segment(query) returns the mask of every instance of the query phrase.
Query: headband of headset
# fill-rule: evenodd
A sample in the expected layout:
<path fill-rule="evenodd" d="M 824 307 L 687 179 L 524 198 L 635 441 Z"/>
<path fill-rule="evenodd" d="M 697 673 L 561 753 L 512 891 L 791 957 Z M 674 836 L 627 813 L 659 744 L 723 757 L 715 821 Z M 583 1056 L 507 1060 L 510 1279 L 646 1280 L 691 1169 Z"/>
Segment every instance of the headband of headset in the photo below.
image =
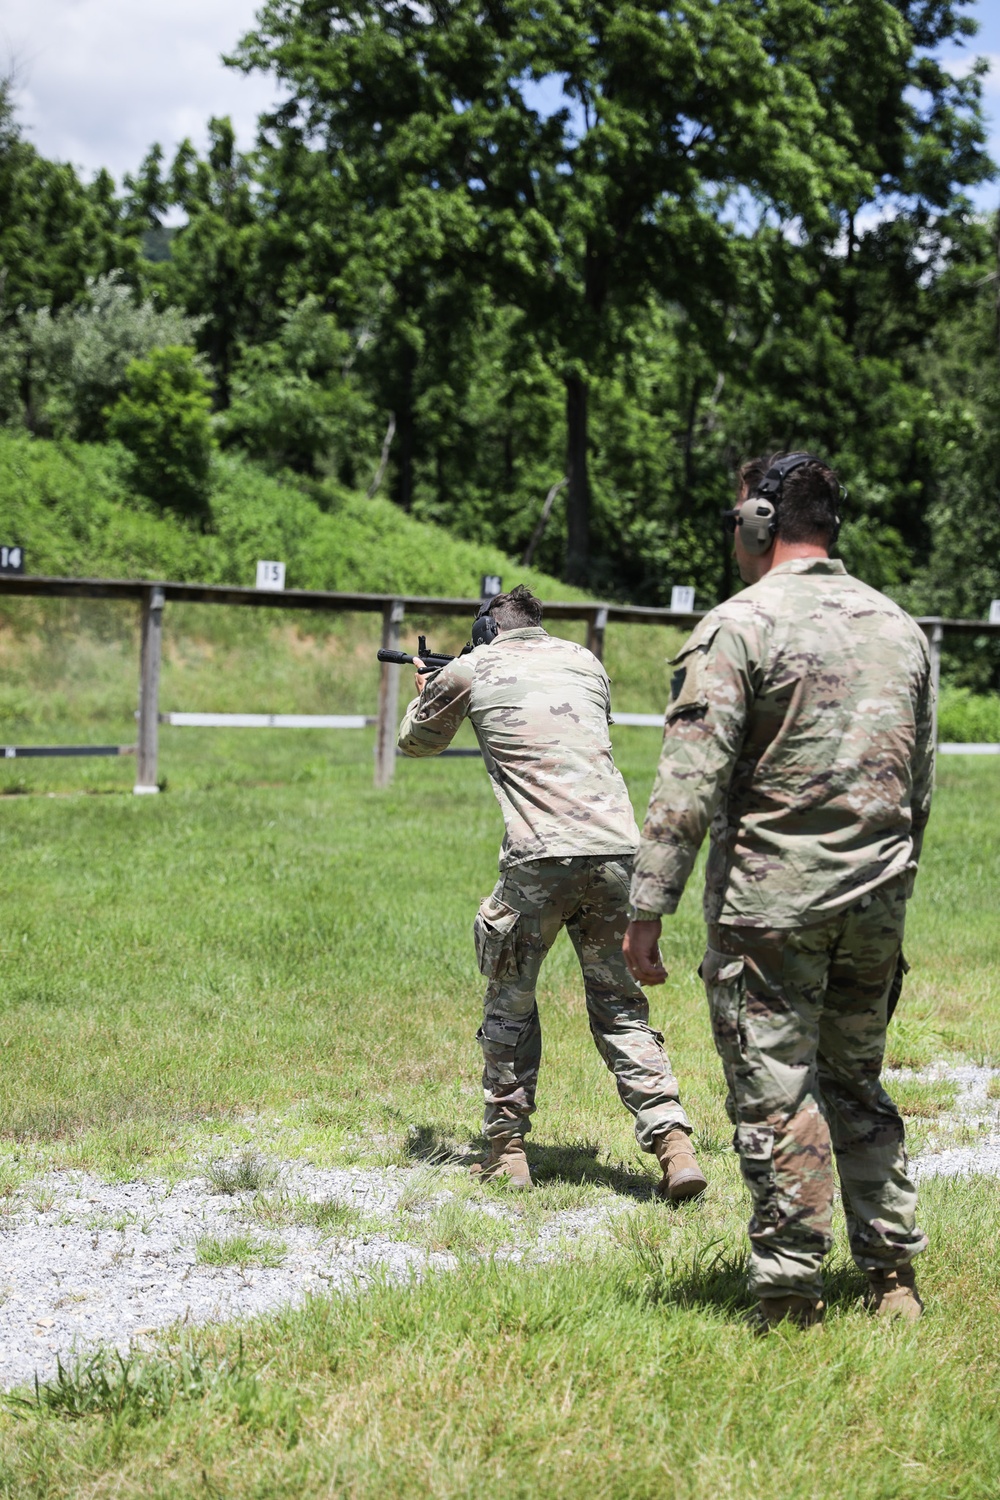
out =
<path fill-rule="evenodd" d="M 783 456 L 775 461 L 737 509 L 737 521 L 743 546 L 750 555 L 759 556 L 768 552 L 773 544 L 778 528 L 777 508 L 780 504 L 785 480 L 792 472 L 806 464 L 823 462 L 814 455 L 802 450 Z M 835 515 L 831 544 L 836 541 L 840 525 L 840 515 Z M 846 491 L 841 487 L 841 499 L 846 498 Z"/>

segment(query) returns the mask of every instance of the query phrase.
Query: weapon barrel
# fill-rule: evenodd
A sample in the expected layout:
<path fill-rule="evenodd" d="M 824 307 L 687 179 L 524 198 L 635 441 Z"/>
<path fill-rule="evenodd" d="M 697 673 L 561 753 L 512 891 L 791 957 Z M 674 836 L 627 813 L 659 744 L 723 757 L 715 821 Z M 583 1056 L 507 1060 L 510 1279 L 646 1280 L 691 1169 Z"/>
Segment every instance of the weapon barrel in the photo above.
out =
<path fill-rule="evenodd" d="M 410 654 L 387 649 L 379 649 L 377 653 L 378 662 L 408 666 L 414 666 L 414 657 Z M 426 672 L 436 670 L 446 665 L 455 658 L 435 653 L 428 653 L 419 659 L 423 661 Z"/>

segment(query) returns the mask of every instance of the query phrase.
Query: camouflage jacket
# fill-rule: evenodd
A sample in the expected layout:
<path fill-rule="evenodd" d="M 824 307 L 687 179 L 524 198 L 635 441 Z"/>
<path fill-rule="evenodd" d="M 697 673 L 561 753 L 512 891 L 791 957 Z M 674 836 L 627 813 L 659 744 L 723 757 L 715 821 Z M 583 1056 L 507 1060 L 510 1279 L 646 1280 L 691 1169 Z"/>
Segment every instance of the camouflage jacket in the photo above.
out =
<path fill-rule="evenodd" d="M 399 732 L 399 749 L 408 756 L 430 756 L 444 751 L 467 716 L 474 729 L 504 817 L 506 833 L 500 861 L 503 865 L 535 858 L 634 854 L 639 835 L 624 782 L 613 762 L 609 733 L 610 693 L 608 678 L 599 660 L 583 646 L 551 636 L 541 627 L 525 627 L 502 632 L 494 642 L 456 659 L 430 677 L 420 698 L 410 703 Z"/>
<path fill-rule="evenodd" d="M 780 564 L 754 585 L 706 614 L 676 659 L 660 761 L 644 827 L 631 892 L 633 907 L 652 914 L 674 912 L 708 825 L 712 826 L 705 895 L 706 921 L 778 929 L 820 921 L 899 873 L 915 870 L 931 800 L 933 773 L 933 706 L 927 645 L 919 626 L 888 598 L 848 575 L 839 560 L 806 558 Z"/>

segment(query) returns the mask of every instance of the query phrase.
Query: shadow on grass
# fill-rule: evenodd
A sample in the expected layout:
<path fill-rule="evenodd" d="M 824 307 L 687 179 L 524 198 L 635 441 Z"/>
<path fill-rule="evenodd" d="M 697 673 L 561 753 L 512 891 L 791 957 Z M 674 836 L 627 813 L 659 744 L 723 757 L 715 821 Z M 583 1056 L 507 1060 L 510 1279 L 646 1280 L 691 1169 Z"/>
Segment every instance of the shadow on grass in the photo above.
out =
<path fill-rule="evenodd" d="M 619 1194 L 643 1201 L 652 1198 L 654 1183 L 647 1173 L 599 1161 L 600 1148 L 594 1143 L 584 1141 L 555 1146 L 536 1144 L 529 1137 L 527 1153 L 532 1175 L 537 1184 L 570 1183 L 575 1185 L 590 1184 L 609 1188 Z M 428 1124 L 410 1126 L 405 1147 L 406 1156 L 412 1161 L 430 1165 L 466 1164 L 485 1155 L 488 1148 L 481 1135 L 468 1135 L 463 1143 Z"/>
<path fill-rule="evenodd" d="M 605 1162 L 599 1160 L 599 1147 L 591 1142 L 574 1142 L 560 1146 L 528 1145 L 527 1152 L 533 1177 L 539 1184 L 560 1181 L 576 1184 L 590 1184 L 606 1187 L 621 1195 L 644 1201 L 653 1197 L 654 1180 L 643 1171 Z"/>
<path fill-rule="evenodd" d="M 757 1304 L 747 1287 L 749 1260 L 748 1249 L 734 1250 L 722 1237 L 702 1244 L 684 1254 L 677 1254 L 645 1231 L 641 1223 L 627 1221 L 619 1227 L 618 1238 L 628 1254 L 619 1271 L 619 1286 L 628 1298 L 665 1307 L 710 1308 L 732 1320 L 740 1319 Z M 835 1309 L 845 1311 L 857 1304 L 864 1290 L 863 1278 L 850 1261 L 837 1261 L 825 1268 L 824 1298 L 828 1312 Z"/>

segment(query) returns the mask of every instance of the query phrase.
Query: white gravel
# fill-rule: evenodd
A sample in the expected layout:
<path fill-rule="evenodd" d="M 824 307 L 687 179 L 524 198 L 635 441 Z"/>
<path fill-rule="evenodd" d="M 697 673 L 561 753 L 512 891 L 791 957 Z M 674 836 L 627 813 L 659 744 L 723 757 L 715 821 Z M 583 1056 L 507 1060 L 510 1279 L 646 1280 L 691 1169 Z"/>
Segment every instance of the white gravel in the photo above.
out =
<path fill-rule="evenodd" d="M 449 1198 L 447 1174 L 416 1168 L 322 1170 L 302 1163 L 286 1163 L 280 1171 L 281 1193 L 348 1206 L 366 1215 L 366 1226 L 331 1232 L 293 1224 L 271 1229 L 254 1221 L 249 1209 L 253 1194 L 215 1195 L 203 1175 L 171 1184 L 158 1180 L 110 1184 L 83 1172 L 48 1173 L 24 1185 L 10 1204 L 0 1236 L 0 1390 L 52 1376 L 59 1357 L 64 1364 L 102 1344 L 125 1351 L 144 1336 L 172 1326 L 236 1319 L 301 1302 L 309 1293 L 362 1290 L 376 1275 L 398 1280 L 458 1264 L 455 1257 L 400 1240 L 401 1220 L 387 1224 L 405 1194 L 419 1217 Z M 564 1240 L 600 1232 L 609 1217 L 607 1208 L 557 1212 L 525 1244 L 524 1237 L 497 1253 L 508 1259 L 556 1253 Z M 270 1248 L 282 1263 L 274 1268 L 205 1265 L 197 1262 L 197 1244 L 206 1235 L 225 1240 L 241 1233 Z M 500 1217 L 514 1217 L 500 1205 L 488 1199 L 475 1207 Z"/>
<path fill-rule="evenodd" d="M 958 1090 L 954 1106 L 928 1124 L 929 1146 L 911 1160 L 917 1181 L 930 1177 L 979 1174 L 1000 1176 L 1000 1099 L 987 1097 L 991 1080 L 1000 1077 L 1000 1069 L 970 1064 L 953 1065 L 939 1062 L 919 1071 L 902 1069 L 885 1073 L 883 1081 L 892 1095 L 892 1079 L 917 1079 L 927 1082 L 953 1082 Z M 958 1125 L 965 1135 L 978 1135 L 976 1142 L 955 1146 L 936 1146 L 934 1136 L 953 1131 Z"/>
<path fill-rule="evenodd" d="M 0 1389 L 51 1377 L 59 1357 L 64 1363 L 103 1344 L 125 1351 L 148 1335 L 172 1326 L 236 1319 L 300 1302 L 311 1292 L 362 1290 L 377 1275 L 399 1280 L 456 1265 L 455 1257 L 400 1240 L 404 1215 L 389 1223 L 401 1204 L 427 1212 L 448 1197 L 447 1173 L 408 1168 L 322 1170 L 303 1163 L 287 1163 L 281 1170 L 280 1189 L 284 1194 L 345 1205 L 366 1214 L 366 1227 L 331 1234 L 298 1223 L 268 1229 L 249 1215 L 250 1195 L 214 1195 L 204 1175 L 171 1184 L 158 1180 L 108 1184 L 84 1172 L 47 1173 L 20 1187 L 0 1225 Z M 912 1161 L 917 1178 L 977 1173 L 1000 1176 L 1000 1100 L 987 1098 L 987 1087 L 1000 1070 L 970 1065 L 937 1064 L 918 1073 L 902 1069 L 885 1076 L 891 1093 L 893 1077 L 955 1082 L 959 1089 L 954 1108 L 934 1121 L 927 1148 Z M 620 1204 L 556 1212 L 527 1236 L 523 1233 L 497 1254 L 511 1260 L 557 1255 L 568 1241 L 606 1232 L 610 1214 L 634 1206 L 624 1198 Z M 204 1265 L 197 1262 L 197 1244 L 205 1235 L 226 1238 L 245 1233 L 283 1257 L 275 1268 Z M 934 1134 L 959 1125 L 976 1143 L 934 1148 Z M 516 1216 L 495 1199 L 484 1199 L 475 1207 L 516 1223 Z"/>

